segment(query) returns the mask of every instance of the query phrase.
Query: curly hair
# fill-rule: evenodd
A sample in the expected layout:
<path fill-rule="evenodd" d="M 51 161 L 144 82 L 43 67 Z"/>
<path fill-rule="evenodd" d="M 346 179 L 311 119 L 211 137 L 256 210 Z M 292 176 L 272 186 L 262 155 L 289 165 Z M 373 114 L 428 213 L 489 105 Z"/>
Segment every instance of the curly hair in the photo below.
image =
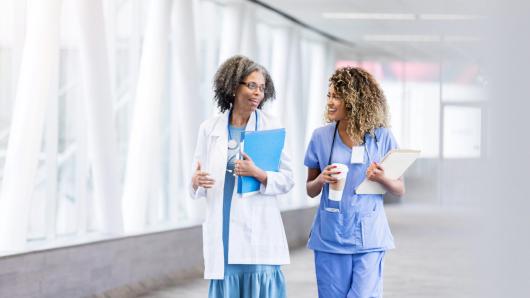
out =
<path fill-rule="evenodd" d="M 329 86 L 333 86 L 337 97 L 344 101 L 346 109 L 347 133 L 350 138 L 357 144 L 363 144 L 365 133 L 374 134 L 376 128 L 383 127 L 388 127 L 389 117 L 387 102 L 383 92 L 379 85 L 372 75 L 363 69 L 356 67 L 343 67 L 336 70 L 329 80 Z M 328 123 L 333 121 L 328 116 L 327 109 L 326 105 L 326 114 L 325 118 Z"/>
<path fill-rule="evenodd" d="M 258 71 L 265 77 L 265 84 L 264 97 L 257 109 L 261 109 L 266 101 L 274 99 L 275 95 L 275 90 L 273 82 L 267 70 L 263 66 L 244 56 L 236 55 L 226 60 L 218 69 L 214 77 L 214 100 L 221 112 L 231 109 L 235 98 L 235 92 L 241 83 L 247 76 L 256 71 Z"/>

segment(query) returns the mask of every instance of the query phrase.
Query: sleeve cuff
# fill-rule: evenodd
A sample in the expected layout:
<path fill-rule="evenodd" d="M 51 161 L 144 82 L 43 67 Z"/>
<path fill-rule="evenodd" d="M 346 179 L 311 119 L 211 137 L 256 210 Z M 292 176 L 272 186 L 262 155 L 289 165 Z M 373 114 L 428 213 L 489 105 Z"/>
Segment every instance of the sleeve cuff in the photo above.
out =
<path fill-rule="evenodd" d="M 266 170 L 267 176 L 267 186 L 261 183 L 259 192 L 264 195 L 271 195 L 271 186 L 270 188 L 271 182 L 271 176 L 275 174 L 275 172 L 267 171 Z"/>
<path fill-rule="evenodd" d="M 206 189 L 202 187 L 198 187 L 197 190 L 193 190 L 193 188 L 194 187 L 190 186 L 190 194 L 192 198 L 193 199 L 197 199 L 201 197 L 206 197 Z"/>

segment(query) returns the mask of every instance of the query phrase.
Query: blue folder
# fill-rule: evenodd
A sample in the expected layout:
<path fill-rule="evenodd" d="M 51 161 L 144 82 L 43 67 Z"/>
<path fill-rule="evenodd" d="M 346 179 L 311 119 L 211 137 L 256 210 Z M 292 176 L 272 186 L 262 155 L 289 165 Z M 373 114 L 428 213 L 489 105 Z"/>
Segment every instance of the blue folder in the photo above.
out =
<path fill-rule="evenodd" d="M 265 130 L 246 132 L 242 132 L 244 135 L 243 152 L 250 156 L 256 166 L 265 171 L 279 171 L 280 159 L 285 141 L 285 128 L 279 129 Z M 238 176 L 238 182 L 237 193 L 243 196 L 248 196 L 259 192 L 260 188 L 260 182 L 253 177 L 245 176 Z"/>

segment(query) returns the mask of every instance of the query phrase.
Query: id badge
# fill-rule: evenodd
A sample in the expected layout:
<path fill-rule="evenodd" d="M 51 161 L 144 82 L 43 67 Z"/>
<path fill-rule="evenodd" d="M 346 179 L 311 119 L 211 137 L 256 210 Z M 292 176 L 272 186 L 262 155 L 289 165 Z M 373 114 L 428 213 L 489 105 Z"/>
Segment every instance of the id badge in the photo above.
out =
<path fill-rule="evenodd" d="M 351 163 L 354 164 L 363 164 L 364 162 L 364 146 L 355 146 L 353 147 L 352 148 Z"/>

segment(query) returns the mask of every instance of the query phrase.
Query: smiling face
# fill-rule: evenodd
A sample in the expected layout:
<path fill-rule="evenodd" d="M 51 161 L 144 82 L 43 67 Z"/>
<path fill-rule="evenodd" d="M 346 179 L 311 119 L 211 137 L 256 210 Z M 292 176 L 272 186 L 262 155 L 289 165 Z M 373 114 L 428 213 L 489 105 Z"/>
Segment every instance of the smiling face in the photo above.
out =
<path fill-rule="evenodd" d="M 238 87 L 235 93 L 234 105 L 234 109 L 245 111 L 252 113 L 256 110 L 264 98 L 264 94 L 265 78 L 260 71 L 255 71 L 250 74 L 244 78 L 244 79 Z M 255 87 L 253 91 L 250 87 Z M 255 84 L 248 84 L 253 83 Z"/>
<path fill-rule="evenodd" d="M 336 93 L 333 85 L 330 85 L 328 89 L 327 100 L 327 112 L 329 120 L 334 121 L 339 121 L 344 119 L 347 117 L 346 110 L 345 101 L 339 98 Z"/>

